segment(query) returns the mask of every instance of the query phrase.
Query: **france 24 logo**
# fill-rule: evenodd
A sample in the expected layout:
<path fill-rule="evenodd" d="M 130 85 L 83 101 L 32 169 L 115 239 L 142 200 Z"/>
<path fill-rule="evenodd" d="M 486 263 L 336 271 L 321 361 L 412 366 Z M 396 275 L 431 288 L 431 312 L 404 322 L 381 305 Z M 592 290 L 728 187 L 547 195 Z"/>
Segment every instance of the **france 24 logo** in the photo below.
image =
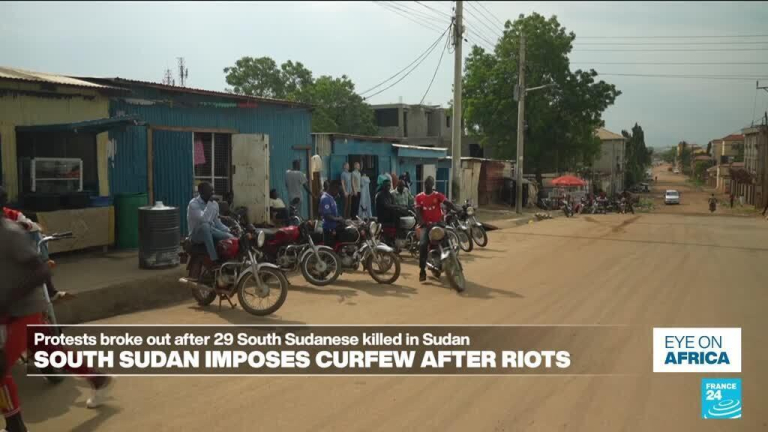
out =
<path fill-rule="evenodd" d="M 701 415 L 703 419 L 739 419 L 742 415 L 742 384 L 741 379 L 737 378 L 731 379 L 703 379 L 701 389 L 701 403 L 702 411 Z"/>
<path fill-rule="evenodd" d="M 741 373 L 741 328 L 653 328 L 653 372 L 729 373 Z"/>

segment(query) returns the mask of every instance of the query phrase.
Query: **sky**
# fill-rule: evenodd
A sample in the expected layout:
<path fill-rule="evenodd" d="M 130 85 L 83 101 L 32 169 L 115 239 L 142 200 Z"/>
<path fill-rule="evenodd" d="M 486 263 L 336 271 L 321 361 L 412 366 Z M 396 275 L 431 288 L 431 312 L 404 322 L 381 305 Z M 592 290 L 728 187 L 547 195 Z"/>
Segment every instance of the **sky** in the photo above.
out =
<path fill-rule="evenodd" d="M 0 2 L 0 66 L 79 76 L 117 77 L 160 82 L 166 69 L 175 67 L 177 57 L 183 57 L 189 70 L 188 87 L 223 91 L 227 86 L 223 69 L 244 56 L 270 56 L 279 64 L 287 60 L 300 61 L 316 75 L 350 76 L 359 92 L 372 88 L 409 64 L 438 39 L 452 12 L 453 2 L 274 2 L 226 3 L 96 2 L 70 3 Z M 647 145 L 658 147 L 674 145 L 681 140 L 702 144 L 738 131 L 768 109 L 768 91 L 755 89 L 755 77 L 765 78 L 760 85 L 768 85 L 768 37 L 722 38 L 718 35 L 768 35 L 768 2 L 516 2 L 468 1 L 464 3 L 468 41 L 490 46 L 501 31 L 501 22 L 534 12 L 547 16 L 556 15 L 563 26 L 577 35 L 571 55 L 572 69 L 594 69 L 623 93 L 603 115 L 607 129 L 619 133 L 638 123 L 644 128 Z M 453 55 L 446 52 L 438 66 L 442 43 L 411 74 L 390 89 L 369 99 L 369 103 L 423 103 L 447 105 L 452 96 Z M 748 76 L 743 80 L 701 79 L 619 76 L 607 74 L 700 75 Z M 677 63 L 720 62 L 724 65 L 675 65 L 597 64 L 610 62 Z M 686 39 L 625 39 L 640 36 L 694 36 L 710 38 Z M 649 45 L 583 45 L 618 42 Z M 617 51 L 582 51 L 586 49 L 613 49 Z M 758 65 L 733 64 L 746 62 L 766 62 Z M 752 42 L 747 44 L 725 45 L 730 42 Z M 435 82 L 423 97 L 433 76 Z M 679 42 L 694 42 L 699 45 L 683 45 Z"/>

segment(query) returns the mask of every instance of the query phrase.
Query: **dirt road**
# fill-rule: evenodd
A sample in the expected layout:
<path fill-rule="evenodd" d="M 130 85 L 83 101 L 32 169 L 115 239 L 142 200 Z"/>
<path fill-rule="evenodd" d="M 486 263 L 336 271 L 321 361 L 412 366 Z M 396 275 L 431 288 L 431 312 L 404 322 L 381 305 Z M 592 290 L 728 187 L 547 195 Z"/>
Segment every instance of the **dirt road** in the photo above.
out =
<path fill-rule="evenodd" d="M 347 277 L 336 286 L 320 289 L 299 283 L 275 318 L 258 320 L 240 311 L 203 310 L 189 304 L 113 318 L 108 323 L 261 323 L 536 324 L 627 324 L 650 334 L 654 326 L 743 327 L 744 418 L 736 421 L 699 421 L 701 379 L 705 374 L 651 374 L 651 345 L 644 354 L 632 355 L 629 347 L 593 346 L 595 351 L 618 355 L 647 372 L 627 377 L 429 377 L 121 378 L 116 384 L 114 401 L 97 412 L 85 409 L 86 385 L 72 378 L 53 388 L 35 378 L 19 376 L 26 419 L 34 432 L 57 431 L 325 431 L 380 430 L 533 431 L 768 430 L 768 406 L 765 402 L 768 316 L 764 311 L 768 300 L 768 227 L 762 219 L 693 215 L 683 214 L 599 215 L 562 218 L 490 233 L 489 248 L 464 255 L 469 286 L 466 295 L 459 295 L 435 281 L 420 286 L 414 262 L 404 263 L 402 279 L 393 287 L 376 286 L 363 276 Z M 690 192 L 683 191 L 684 204 Z M 660 174 L 659 183 L 668 181 Z"/>

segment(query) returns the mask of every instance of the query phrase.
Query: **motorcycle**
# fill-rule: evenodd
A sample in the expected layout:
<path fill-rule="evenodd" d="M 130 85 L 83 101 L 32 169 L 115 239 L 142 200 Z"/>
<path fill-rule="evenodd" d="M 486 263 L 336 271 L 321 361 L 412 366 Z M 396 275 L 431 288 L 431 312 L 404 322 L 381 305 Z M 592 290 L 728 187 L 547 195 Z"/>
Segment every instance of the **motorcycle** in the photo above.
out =
<path fill-rule="evenodd" d="M 466 281 L 463 272 L 463 268 L 454 249 L 450 244 L 448 234 L 448 229 L 442 225 L 435 225 L 429 232 L 429 250 L 427 258 L 427 267 L 432 273 L 434 277 L 439 278 L 444 271 L 451 286 L 459 292 L 463 292 L 466 288 Z"/>
<path fill-rule="evenodd" d="M 459 215 L 459 219 L 465 223 L 469 227 L 470 233 L 470 237 L 478 247 L 486 247 L 488 243 L 488 237 L 485 228 L 475 217 L 475 210 L 470 200 L 466 200 Z"/>
<path fill-rule="evenodd" d="M 378 240 L 381 233 L 381 224 L 374 220 L 366 222 L 358 217 L 355 221 L 348 221 L 342 229 L 336 231 L 336 239 L 333 250 L 340 259 L 342 269 L 357 270 L 361 265 L 378 284 L 393 284 L 400 276 L 400 261 L 394 249 Z M 393 270 L 392 275 L 388 276 L 389 270 Z"/>
<path fill-rule="evenodd" d="M 416 214 L 409 208 L 407 216 L 402 216 L 398 218 L 398 226 L 387 225 L 382 227 L 382 232 L 380 238 L 383 242 L 393 248 L 396 254 L 400 254 L 403 251 L 408 251 L 413 255 L 418 256 L 418 239 L 415 234 L 416 222 Z"/>
<path fill-rule="evenodd" d="M 711 213 L 715 212 L 716 210 L 716 201 L 714 200 L 710 200 L 709 205 L 709 209 Z"/>
<path fill-rule="evenodd" d="M 458 237 L 460 249 L 466 252 L 470 252 L 473 250 L 474 244 L 470 234 L 470 230 L 468 225 L 460 219 L 460 213 L 454 210 L 447 210 L 444 216 L 445 225 L 453 228 Z"/>
<path fill-rule="evenodd" d="M 187 264 L 188 277 L 179 278 L 179 282 L 191 288 L 193 296 L 199 305 L 204 306 L 210 305 L 218 296 L 220 309 L 222 300 L 227 300 L 232 308 L 236 307 L 230 299 L 237 294 L 239 303 L 247 313 L 258 316 L 270 315 L 279 309 L 285 301 L 287 296 L 288 281 L 278 266 L 271 263 L 259 263 L 255 252 L 264 245 L 266 235 L 262 232 L 256 233 L 252 225 L 244 229 L 235 221 L 235 227 L 232 232 L 235 237 L 220 241 L 216 246 L 218 255 L 225 261 L 220 267 L 213 267 L 204 245 L 193 244 L 188 237 L 182 241 L 183 251 L 179 253 L 181 263 Z M 250 299 L 255 299 L 257 303 L 250 303 Z"/>
<path fill-rule="evenodd" d="M 322 246 L 322 234 L 315 232 L 315 221 L 305 221 L 298 214 L 296 206 L 292 205 L 289 211 L 289 226 L 273 229 L 256 229 L 265 234 L 265 244 L 255 252 L 257 257 L 262 260 L 277 265 L 283 272 L 287 273 L 300 270 L 306 281 L 313 285 L 320 286 L 326 286 L 337 280 L 341 273 L 341 261 L 329 246 Z"/>
<path fill-rule="evenodd" d="M 55 327 L 49 327 L 53 336 L 61 336 L 61 330 L 58 325 L 52 300 L 49 296 L 47 286 L 43 290 L 46 303 L 46 311 L 43 312 L 43 323 Z M 52 384 L 58 384 L 64 380 L 64 375 L 61 375 L 61 371 L 49 365 L 39 371 L 44 375 L 45 380 Z M 49 236 L 45 236 L 40 239 L 37 245 L 38 253 L 42 253 L 42 246 L 49 242 L 73 237 L 72 232 L 64 232 L 60 233 L 54 233 Z M 30 356 L 22 356 L 20 361 L 27 363 Z"/>
<path fill-rule="evenodd" d="M 570 203 L 566 200 L 562 200 L 560 204 L 560 206 L 564 213 L 566 217 L 571 217 L 575 214 L 574 213 L 573 209 Z"/>

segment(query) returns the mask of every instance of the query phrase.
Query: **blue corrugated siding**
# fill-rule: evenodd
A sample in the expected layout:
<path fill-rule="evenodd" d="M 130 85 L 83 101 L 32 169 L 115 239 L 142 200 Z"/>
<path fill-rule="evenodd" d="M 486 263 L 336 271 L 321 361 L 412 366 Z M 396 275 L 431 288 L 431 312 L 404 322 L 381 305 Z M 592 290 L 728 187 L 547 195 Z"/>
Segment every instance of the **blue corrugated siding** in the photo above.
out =
<path fill-rule="evenodd" d="M 201 101 L 215 101 L 219 99 L 205 96 L 185 95 L 174 99 L 175 108 L 166 104 L 146 105 L 133 105 L 120 100 L 111 100 L 110 115 L 136 115 L 151 126 L 163 126 L 232 129 L 241 134 L 262 133 L 269 136 L 270 148 L 270 188 L 275 188 L 281 196 L 286 197 L 285 172 L 299 153 L 293 150 L 294 146 L 311 146 L 311 114 L 307 109 L 273 105 L 261 104 L 256 108 L 239 108 L 185 107 L 184 103 L 196 104 Z M 144 135 L 143 149 L 144 153 L 143 184 L 137 179 L 142 175 L 129 172 L 134 170 L 132 160 L 139 164 L 140 150 L 128 160 L 122 162 L 119 152 L 110 175 L 116 177 L 115 183 L 121 185 L 116 191 L 139 189 L 146 190 L 146 135 Z M 184 151 L 190 154 L 188 161 L 178 157 L 168 158 L 154 162 L 155 173 L 182 173 L 193 172 L 191 155 L 192 147 L 190 138 Z M 154 90 L 140 87 L 132 87 L 134 93 L 133 97 L 157 100 L 169 99 L 168 94 L 161 94 Z M 172 187 L 169 191 L 162 190 L 155 179 L 155 192 L 157 201 L 165 192 L 173 195 L 175 201 L 181 197 L 175 197 L 176 190 L 172 184 L 165 184 L 161 187 Z M 158 135 L 162 131 L 154 130 L 153 135 L 153 144 L 156 149 L 159 144 Z M 192 189 L 192 174 L 189 174 L 188 189 Z M 186 214 L 186 202 L 184 202 L 180 213 Z"/>
<path fill-rule="evenodd" d="M 162 201 L 164 205 L 178 207 L 180 211 L 180 225 L 182 233 L 187 233 L 186 208 L 193 196 L 194 180 L 192 132 L 186 132 L 158 131 L 153 131 L 154 181 L 154 201 Z"/>
<path fill-rule="evenodd" d="M 147 146 L 146 140 L 147 136 L 146 127 L 134 126 L 121 130 L 110 131 L 109 137 L 113 144 L 111 156 L 108 160 L 110 191 L 111 195 L 143 193 L 147 193 Z"/>

